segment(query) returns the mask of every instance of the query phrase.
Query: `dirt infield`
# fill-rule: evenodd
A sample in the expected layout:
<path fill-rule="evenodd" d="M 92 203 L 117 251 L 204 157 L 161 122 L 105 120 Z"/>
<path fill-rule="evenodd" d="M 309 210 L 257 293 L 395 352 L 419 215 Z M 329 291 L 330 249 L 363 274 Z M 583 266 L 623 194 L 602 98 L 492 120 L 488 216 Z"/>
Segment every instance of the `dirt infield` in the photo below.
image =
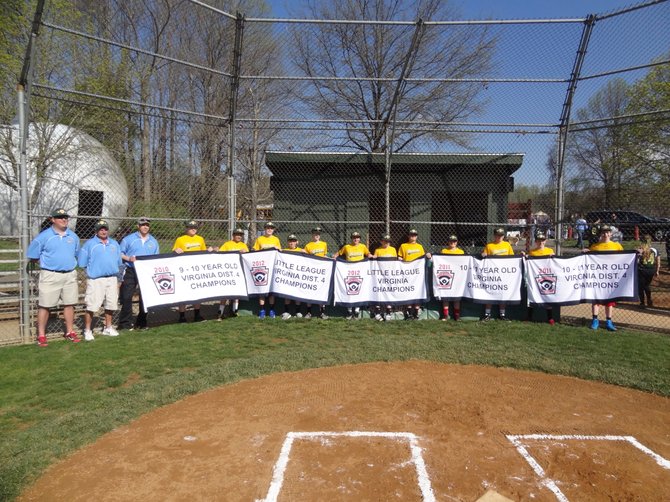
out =
<path fill-rule="evenodd" d="M 22 495 L 21 500 L 109 500 L 340 501 L 381 501 L 396 500 L 475 501 L 491 489 L 512 500 L 554 501 L 559 500 L 662 500 L 670 483 L 670 399 L 603 384 L 564 377 L 505 369 L 413 361 L 345 366 L 273 375 L 218 388 L 157 410 L 105 436 L 56 465 Z"/>

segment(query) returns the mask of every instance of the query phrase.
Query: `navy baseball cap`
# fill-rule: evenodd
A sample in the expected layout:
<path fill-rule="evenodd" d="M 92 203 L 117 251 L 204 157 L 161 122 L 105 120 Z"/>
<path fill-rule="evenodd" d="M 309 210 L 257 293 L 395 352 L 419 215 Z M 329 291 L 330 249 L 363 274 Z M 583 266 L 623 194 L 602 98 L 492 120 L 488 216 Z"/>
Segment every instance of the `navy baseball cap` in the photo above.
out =
<path fill-rule="evenodd" d="M 189 229 L 193 228 L 197 229 L 199 226 L 196 220 L 188 220 L 184 222 L 184 224 L 188 230 Z"/>
<path fill-rule="evenodd" d="M 101 229 L 104 228 L 108 230 L 109 230 L 109 225 L 107 221 L 103 219 L 99 220 L 98 220 L 95 225 L 95 230 L 96 232 Z"/>

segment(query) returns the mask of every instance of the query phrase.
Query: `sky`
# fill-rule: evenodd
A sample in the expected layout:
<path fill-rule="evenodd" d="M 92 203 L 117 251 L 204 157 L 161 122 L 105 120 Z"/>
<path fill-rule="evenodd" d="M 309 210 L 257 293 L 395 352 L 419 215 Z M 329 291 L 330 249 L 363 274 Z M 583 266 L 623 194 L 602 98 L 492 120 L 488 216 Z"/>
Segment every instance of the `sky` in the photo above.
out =
<path fill-rule="evenodd" d="M 571 35 L 566 37 L 564 32 L 551 32 L 557 25 L 542 25 L 542 39 L 535 48 L 532 43 L 512 45 L 520 39 L 503 39 L 499 47 L 501 58 L 498 77 L 519 78 L 568 78 L 574 61 L 583 25 L 573 24 Z M 470 20 L 483 19 L 545 19 L 584 18 L 589 14 L 604 14 L 638 4 L 643 1 L 621 0 L 452 0 L 451 2 L 461 13 L 460 19 Z M 567 87 L 565 83 L 550 85 L 507 86 L 503 84 L 491 85 L 491 99 L 495 101 L 490 113 L 478 117 L 477 121 L 496 123 L 558 123 Z M 644 64 L 663 46 L 667 49 L 667 43 L 645 40 L 645 33 L 626 33 L 618 21 L 597 23 L 596 30 L 606 24 L 610 25 L 605 36 L 592 38 L 587 56 L 588 70 L 595 73 Z M 521 153 L 525 155 L 523 167 L 515 174 L 517 184 L 543 184 L 548 181 L 547 158 L 549 150 L 554 148 L 554 135 L 521 135 L 490 134 L 477 136 L 479 151 Z M 602 78 L 578 84 L 573 113 L 588 102 L 589 97 L 606 83 Z M 280 18 L 291 17 L 288 13 L 302 0 L 267 0 L 272 9 L 271 17 Z M 622 75 L 631 80 L 642 77 L 643 72 Z M 557 37 L 555 50 L 551 45 L 552 36 Z M 659 29 L 649 31 L 659 38 Z M 559 47 L 565 41 L 572 45 Z"/>

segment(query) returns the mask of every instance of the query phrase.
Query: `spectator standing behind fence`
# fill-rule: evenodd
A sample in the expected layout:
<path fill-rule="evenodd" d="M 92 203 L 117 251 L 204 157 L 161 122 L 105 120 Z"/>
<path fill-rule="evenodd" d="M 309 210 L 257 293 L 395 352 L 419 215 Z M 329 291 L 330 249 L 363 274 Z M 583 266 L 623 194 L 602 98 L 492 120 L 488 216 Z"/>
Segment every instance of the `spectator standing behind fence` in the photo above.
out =
<path fill-rule="evenodd" d="M 46 333 L 46 329 L 50 313 L 50 309 L 58 305 L 59 299 L 63 304 L 63 314 L 65 325 L 65 338 L 75 343 L 80 341 L 74 330 L 74 305 L 78 303 L 78 289 L 76 268 L 80 245 L 79 237 L 68 228 L 69 215 L 65 209 L 59 208 L 53 211 L 51 215 L 51 226 L 42 231 L 29 245 L 26 256 L 32 263 L 39 262 L 40 267 L 39 282 L 37 325 L 38 335 L 37 340 L 38 346 L 45 348 L 48 344 Z"/>
<path fill-rule="evenodd" d="M 236 228 L 233 232 L 232 239 L 224 243 L 218 250 L 222 252 L 231 252 L 248 253 L 249 249 L 246 243 L 243 242 L 244 230 L 240 228 Z M 237 317 L 239 306 L 239 299 L 227 300 L 220 302 L 218 321 L 229 317 Z"/>
<path fill-rule="evenodd" d="M 345 261 L 352 262 L 362 261 L 363 259 L 372 257 L 367 246 L 361 243 L 361 234 L 355 231 L 351 233 L 351 244 L 347 244 L 341 247 L 338 252 L 334 256 L 335 258 L 342 257 Z M 348 306 L 346 319 L 351 320 L 360 316 L 360 308 L 358 307 L 352 308 Z"/>
<path fill-rule="evenodd" d="M 398 259 L 407 262 L 413 261 L 425 255 L 429 260 L 431 257 L 430 253 L 425 253 L 423 246 L 417 242 L 418 236 L 418 231 L 415 229 L 411 229 L 408 233 L 407 242 L 401 244 L 398 250 Z M 408 309 L 405 313 L 405 320 L 418 320 L 421 308 L 420 304 L 415 304 L 408 306 Z"/>
<path fill-rule="evenodd" d="M 148 328 L 147 317 L 144 307 L 141 291 L 139 293 L 139 312 L 133 323 L 132 299 L 138 288 L 138 282 L 135 267 L 136 257 L 156 255 L 160 252 L 158 241 L 150 233 L 150 218 L 142 217 L 137 220 L 137 231 L 124 237 L 121 241 L 120 245 L 122 258 L 125 266 L 125 271 L 120 289 L 121 305 L 118 328 L 131 330 L 136 329 L 144 330 Z"/>
<path fill-rule="evenodd" d="M 464 255 L 464 251 L 458 247 L 458 237 L 455 235 L 450 235 L 447 240 L 447 247 L 441 250 L 441 254 L 454 255 Z M 449 320 L 449 300 L 443 300 L 442 305 L 442 321 L 446 321 Z M 455 321 L 460 321 L 460 308 L 461 306 L 460 301 L 453 301 L 453 317 Z"/>
<path fill-rule="evenodd" d="M 528 253 L 529 256 L 536 257 L 542 257 L 553 256 L 555 253 L 553 249 L 545 246 L 547 237 L 544 233 L 538 232 L 535 237 L 535 245 Z M 545 307 L 547 314 L 547 320 L 550 325 L 554 325 L 555 321 L 553 317 L 553 308 L 550 306 Z M 533 317 L 533 308 L 529 306 L 527 310 L 527 320 L 531 321 Z"/>
<path fill-rule="evenodd" d="M 375 249 L 372 258 L 376 259 L 381 258 L 392 258 L 397 259 L 397 251 L 394 247 L 390 245 L 391 239 L 390 234 L 384 234 L 380 240 L 380 246 Z M 393 318 L 393 308 L 390 304 L 385 307 L 385 313 L 382 317 L 382 309 L 381 305 L 376 305 L 374 308 L 374 318 L 379 321 L 391 321 Z"/>
<path fill-rule="evenodd" d="M 85 341 L 93 341 L 92 324 L 93 317 L 100 307 L 104 307 L 104 328 L 101 335 L 116 337 L 118 333 L 112 325 L 113 315 L 117 309 L 119 296 L 118 279 L 119 268 L 122 264 L 121 251 L 120 246 L 117 241 L 109 237 L 109 225 L 106 220 L 101 219 L 94 224 L 96 234 L 83 245 L 80 251 L 78 262 L 79 266 L 86 269 L 87 281 L 85 300 L 86 307 L 84 337 Z"/>
<path fill-rule="evenodd" d="M 276 228 L 273 222 L 267 222 L 264 226 L 264 235 L 259 236 L 254 243 L 253 248 L 256 251 L 272 249 L 281 250 L 281 241 L 274 235 L 273 235 Z M 259 319 L 264 319 L 266 316 L 266 308 L 265 310 L 266 297 L 261 296 L 259 299 Z M 276 316 L 274 308 L 275 303 L 275 299 L 273 295 L 268 295 L 267 299 L 270 309 L 268 314 L 270 318 L 274 319 Z"/>
<path fill-rule="evenodd" d="M 660 271 L 660 258 L 658 250 L 651 246 L 651 235 L 644 235 L 645 242 L 638 250 L 637 270 L 638 272 L 638 290 L 640 302 L 640 308 L 653 307 L 653 303 L 651 295 L 651 286 L 653 279 L 659 277 Z"/>
<path fill-rule="evenodd" d="M 312 241 L 306 244 L 304 249 L 306 253 L 315 256 L 322 257 L 326 257 L 328 252 L 328 247 L 326 242 L 321 239 L 322 229 L 318 226 L 312 229 Z M 328 317 L 325 312 L 326 306 L 324 305 L 319 305 L 319 317 L 322 319 L 327 319 Z M 307 304 L 307 310 L 305 314 L 305 318 L 311 318 L 312 304 Z"/>
<path fill-rule="evenodd" d="M 187 252 L 201 251 L 208 250 L 212 251 L 212 248 L 207 248 L 204 238 L 197 234 L 199 226 L 198 222 L 194 220 L 189 220 L 184 223 L 186 230 L 185 234 L 177 238 L 172 249 L 175 253 L 180 254 Z M 200 314 L 201 304 L 194 304 L 194 322 L 201 322 L 205 320 Z M 178 323 L 187 323 L 185 315 L 185 305 L 178 306 L 179 316 Z"/>
<path fill-rule="evenodd" d="M 482 257 L 493 256 L 510 256 L 515 254 L 510 243 L 504 240 L 505 233 L 505 229 L 501 227 L 494 229 L 494 241 L 487 243 L 482 253 Z M 482 321 L 487 322 L 491 320 L 491 316 L 492 304 L 485 304 L 485 312 Z M 500 315 L 499 319 L 502 321 L 507 321 L 505 305 L 501 304 L 499 306 Z"/>
<path fill-rule="evenodd" d="M 599 226 L 599 241 L 596 243 L 590 246 L 588 251 L 623 251 L 623 248 L 620 243 L 614 242 L 611 240 L 612 234 L 612 229 L 607 223 Z M 615 302 L 608 302 L 605 304 L 606 324 L 606 329 L 609 331 L 615 331 L 617 330 L 612 320 Z M 596 330 L 599 328 L 599 319 L 598 319 L 600 303 L 592 303 L 592 318 L 591 329 Z"/>
<path fill-rule="evenodd" d="M 588 228 L 587 222 L 580 213 L 575 223 L 575 228 L 577 235 L 577 242 L 576 247 L 584 249 L 584 236 Z"/>
<path fill-rule="evenodd" d="M 301 302 L 299 301 L 286 298 L 284 301 L 284 312 L 281 319 L 286 320 L 291 318 L 294 316 L 301 319 L 303 315 L 300 311 Z M 287 248 L 284 249 L 285 252 L 293 252 L 304 253 L 305 251 L 299 247 L 299 242 L 297 236 L 291 233 L 287 238 Z"/>

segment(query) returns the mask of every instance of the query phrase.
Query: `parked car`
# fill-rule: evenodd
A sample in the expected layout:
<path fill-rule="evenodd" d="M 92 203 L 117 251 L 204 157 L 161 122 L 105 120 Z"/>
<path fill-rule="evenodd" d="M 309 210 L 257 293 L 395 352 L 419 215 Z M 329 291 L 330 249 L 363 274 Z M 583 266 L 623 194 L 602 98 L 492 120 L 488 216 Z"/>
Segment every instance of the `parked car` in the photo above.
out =
<path fill-rule="evenodd" d="M 599 220 L 599 223 L 605 223 L 616 226 L 622 233 L 624 240 L 633 240 L 635 236 L 635 228 L 638 227 L 640 239 L 646 234 L 650 234 L 655 241 L 660 241 L 664 240 L 666 232 L 670 232 L 670 221 L 666 218 L 655 218 L 643 215 L 637 212 L 625 210 L 601 210 L 599 211 L 592 211 L 586 214 L 586 221 L 591 225 Z"/>

